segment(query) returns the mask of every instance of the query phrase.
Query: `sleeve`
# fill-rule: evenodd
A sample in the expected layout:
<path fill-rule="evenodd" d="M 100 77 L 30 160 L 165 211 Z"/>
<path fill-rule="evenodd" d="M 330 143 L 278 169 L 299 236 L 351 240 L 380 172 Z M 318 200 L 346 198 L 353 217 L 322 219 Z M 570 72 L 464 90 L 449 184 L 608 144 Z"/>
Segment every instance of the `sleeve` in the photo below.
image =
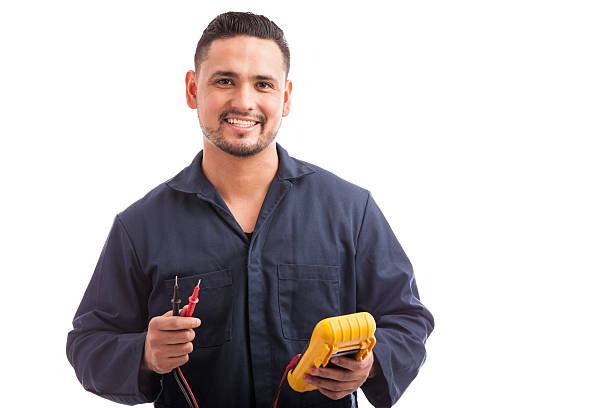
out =
<path fill-rule="evenodd" d="M 374 201 L 369 193 L 357 243 L 356 259 L 357 287 L 357 310 L 371 312 L 377 324 L 375 335 L 377 342 L 373 350 L 374 356 L 380 367 L 379 373 L 362 384 L 362 390 L 371 404 L 377 407 L 389 407 L 397 402 L 401 395 L 416 376 L 426 357 L 425 343 L 434 326 L 433 316 L 420 301 L 411 263 L 399 243 L 381 211 Z"/>
<path fill-rule="evenodd" d="M 74 368 L 78 379 L 86 390 L 103 397 L 119 403 L 131 405 L 153 401 L 160 390 L 159 377 L 155 374 L 148 377 L 139 377 L 147 326 L 147 301 L 151 288 L 151 284 L 144 274 L 130 238 L 118 215 L 114 222 L 93 274 L 73 321 L 73 330 L 68 333 L 66 349 L 68 359 Z"/>

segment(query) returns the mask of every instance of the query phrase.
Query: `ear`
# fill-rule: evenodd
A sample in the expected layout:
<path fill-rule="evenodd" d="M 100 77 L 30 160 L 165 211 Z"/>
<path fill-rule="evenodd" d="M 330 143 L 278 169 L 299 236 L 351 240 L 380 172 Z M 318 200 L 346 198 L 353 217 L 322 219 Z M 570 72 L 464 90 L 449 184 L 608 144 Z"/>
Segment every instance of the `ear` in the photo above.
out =
<path fill-rule="evenodd" d="M 186 91 L 186 97 L 187 105 L 192 109 L 196 109 L 197 107 L 196 95 L 197 85 L 196 83 L 195 72 L 191 70 L 187 72 L 185 79 Z"/>
<path fill-rule="evenodd" d="M 288 115 L 290 111 L 291 99 L 292 86 L 292 82 L 289 80 L 287 80 L 284 93 L 283 111 L 282 116 L 284 117 Z"/>

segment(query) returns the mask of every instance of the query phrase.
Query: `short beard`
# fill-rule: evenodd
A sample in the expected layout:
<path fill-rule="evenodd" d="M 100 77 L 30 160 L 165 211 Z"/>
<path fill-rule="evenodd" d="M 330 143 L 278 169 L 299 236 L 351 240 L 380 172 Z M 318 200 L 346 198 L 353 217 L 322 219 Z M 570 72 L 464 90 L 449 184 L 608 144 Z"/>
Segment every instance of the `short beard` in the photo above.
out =
<path fill-rule="evenodd" d="M 229 142 L 222 134 L 222 122 L 216 130 L 204 127 L 200 120 L 200 126 L 206 139 L 221 150 L 231 155 L 238 157 L 249 157 L 258 154 L 270 145 L 275 139 L 278 132 L 278 128 L 274 131 L 265 132 L 264 130 L 261 130 L 255 145 L 251 146 L 240 144 L 235 145 Z M 258 126 L 264 126 L 261 122 Z"/>

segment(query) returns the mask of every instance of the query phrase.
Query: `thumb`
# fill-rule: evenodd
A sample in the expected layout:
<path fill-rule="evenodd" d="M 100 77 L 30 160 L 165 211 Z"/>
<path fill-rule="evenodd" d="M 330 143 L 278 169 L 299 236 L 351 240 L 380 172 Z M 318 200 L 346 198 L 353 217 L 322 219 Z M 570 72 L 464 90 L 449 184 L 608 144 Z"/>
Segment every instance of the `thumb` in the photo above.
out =
<path fill-rule="evenodd" d="M 187 310 L 187 309 L 189 305 L 185 305 L 180 311 L 180 315 L 181 317 L 185 317 Z"/>
<path fill-rule="evenodd" d="M 173 316 L 173 310 L 170 310 L 161 316 L 164 317 L 168 317 Z M 180 315 L 180 316 L 184 316 L 184 314 L 188 305 L 186 305 L 179 311 Z"/>

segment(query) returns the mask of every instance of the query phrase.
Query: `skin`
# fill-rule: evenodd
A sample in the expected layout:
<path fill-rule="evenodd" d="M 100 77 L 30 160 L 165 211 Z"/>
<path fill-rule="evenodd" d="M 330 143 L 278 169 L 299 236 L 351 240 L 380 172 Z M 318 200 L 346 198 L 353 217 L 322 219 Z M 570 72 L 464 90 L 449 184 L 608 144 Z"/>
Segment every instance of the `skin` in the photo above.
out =
<path fill-rule="evenodd" d="M 318 387 L 318 391 L 329 398 L 335 400 L 340 399 L 357 390 L 367 379 L 375 376 L 378 371 L 378 364 L 374 365 L 374 358 L 372 352 L 363 360 L 359 361 L 352 358 L 344 357 L 340 357 L 332 358 L 331 362 L 339 366 L 338 368 L 324 367 L 310 369 L 310 375 L 304 375 L 304 381 Z"/>
<path fill-rule="evenodd" d="M 204 60 L 200 64 L 198 72 L 188 71 L 185 79 L 187 106 L 196 110 L 204 138 L 203 172 L 222 197 L 245 231 L 252 231 L 259 210 L 278 167 L 278 158 L 274 141 L 283 118 L 290 113 L 292 82 L 287 79 L 282 52 L 275 41 L 246 36 L 213 40 Z M 196 318 L 174 317 L 170 311 L 161 316 L 154 317 L 149 324 L 141 368 L 144 373 L 156 372 L 162 374 L 186 363 L 193 348 L 192 341 L 195 335 L 193 329 L 202 323 Z M 362 362 L 340 356 L 335 363 L 342 368 L 326 368 L 316 369 L 305 380 L 319 387 L 321 393 L 333 399 L 339 399 L 353 392 L 375 373 L 371 354 Z M 223 120 L 229 117 L 256 120 L 257 124 L 250 132 L 234 128 Z M 184 316 L 185 307 L 180 313 Z"/>
<path fill-rule="evenodd" d="M 163 315 L 152 318 L 149 323 L 141 366 L 141 370 L 145 373 L 155 372 L 161 374 L 165 374 L 186 363 L 189 358 L 189 353 L 193 351 L 193 346 L 192 341 L 195 337 L 194 328 L 199 327 L 201 323 L 200 319 L 191 317 L 184 317 L 186 311 L 188 306 L 186 305 L 180 312 L 180 316 L 172 316 L 172 311 L 170 310 Z"/>
<path fill-rule="evenodd" d="M 275 41 L 246 36 L 213 40 L 205 59 L 201 61 L 198 73 L 190 70 L 185 77 L 187 106 L 197 110 L 198 118 L 204 137 L 204 156 L 202 162 L 203 172 L 226 202 L 244 210 L 249 204 L 262 202 L 278 167 L 277 153 L 273 142 L 282 120 L 290 112 L 292 83 L 286 76 L 282 52 Z M 252 119 L 259 122 L 253 130 L 246 132 L 234 129 L 223 120 L 228 117 L 236 117 Z M 232 73 L 229 75 L 214 75 L 219 72 Z"/>

